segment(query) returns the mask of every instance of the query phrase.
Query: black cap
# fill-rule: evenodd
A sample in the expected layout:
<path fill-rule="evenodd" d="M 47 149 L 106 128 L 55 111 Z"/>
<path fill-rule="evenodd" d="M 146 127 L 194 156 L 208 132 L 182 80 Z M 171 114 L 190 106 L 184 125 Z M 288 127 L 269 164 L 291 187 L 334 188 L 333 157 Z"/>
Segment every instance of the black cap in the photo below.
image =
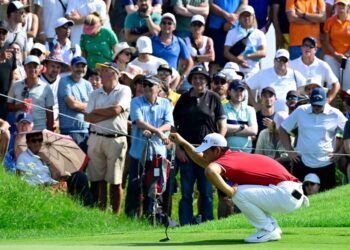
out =
<path fill-rule="evenodd" d="M 246 89 L 246 87 L 247 87 L 245 82 L 242 80 L 240 80 L 236 79 L 232 81 L 229 86 L 229 90 L 234 89 L 234 90 L 239 89 Z"/>
<path fill-rule="evenodd" d="M 298 97 L 299 95 L 297 91 L 295 90 L 290 90 L 289 92 L 288 90 L 286 97 L 294 96 Z"/>
<path fill-rule="evenodd" d="M 226 75 L 222 72 L 220 71 L 218 72 L 213 75 L 213 79 L 225 79 L 226 81 Z"/>
<path fill-rule="evenodd" d="M 197 66 L 192 69 L 188 77 L 188 82 L 191 83 L 192 77 L 195 74 L 200 74 L 206 77 L 207 78 L 207 82 L 209 83 L 211 79 L 208 72 L 205 68 L 205 67 L 201 65 L 202 66 Z"/>
<path fill-rule="evenodd" d="M 317 41 L 314 37 L 310 36 L 306 37 L 305 37 L 302 42 L 303 44 L 307 41 L 309 41 L 312 45 L 316 47 L 317 43 Z"/>
<path fill-rule="evenodd" d="M 6 30 L 4 31 L 8 32 L 8 29 L 3 20 L 0 20 L 0 30 Z"/>
<path fill-rule="evenodd" d="M 8 5 L 7 12 L 7 16 L 8 16 L 12 13 L 17 11 L 21 9 L 26 9 L 30 7 L 28 5 L 24 5 L 19 1 L 14 1 L 12 2 Z"/>
<path fill-rule="evenodd" d="M 276 94 L 275 90 L 271 87 L 266 87 L 262 89 L 261 94 L 262 95 L 267 92 L 272 94 L 272 95 L 276 96 Z"/>
<path fill-rule="evenodd" d="M 172 73 L 172 68 L 168 65 L 170 64 L 163 64 L 159 65 L 159 66 L 157 70 L 158 72 L 162 70 L 170 72 L 171 75 Z"/>

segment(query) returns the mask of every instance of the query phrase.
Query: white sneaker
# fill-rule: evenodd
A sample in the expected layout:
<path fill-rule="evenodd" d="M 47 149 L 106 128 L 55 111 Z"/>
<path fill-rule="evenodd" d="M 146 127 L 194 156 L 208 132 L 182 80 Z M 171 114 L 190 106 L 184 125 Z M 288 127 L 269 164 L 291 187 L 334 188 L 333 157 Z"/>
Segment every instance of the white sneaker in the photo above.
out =
<path fill-rule="evenodd" d="M 262 230 L 246 238 L 244 241 L 248 243 L 260 243 L 270 241 L 275 241 L 280 239 L 281 238 L 280 234 L 277 229 L 276 227 L 272 232 L 268 231 Z"/>
<path fill-rule="evenodd" d="M 275 228 L 276 231 L 281 235 L 282 235 L 282 231 L 280 227 L 275 220 L 274 222 L 273 220 L 272 224 Z"/>

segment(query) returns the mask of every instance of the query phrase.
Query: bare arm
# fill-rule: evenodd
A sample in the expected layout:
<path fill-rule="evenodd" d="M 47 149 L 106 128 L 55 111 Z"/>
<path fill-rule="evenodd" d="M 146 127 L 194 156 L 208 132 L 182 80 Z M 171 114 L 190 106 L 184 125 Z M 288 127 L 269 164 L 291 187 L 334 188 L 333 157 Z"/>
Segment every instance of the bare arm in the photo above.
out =
<path fill-rule="evenodd" d="M 332 84 L 332 88 L 330 89 L 329 90 L 327 94 L 327 102 L 329 103 L 333 101 L 337 94 L 340 89 L 340 83 L 338 82 L 336 82 Z"/>
<path fill-rule="evenodd" d="M 145 18 L 146 20 L 147 25 L 149 30 L 149 34 L 152 35 L 158 35 L 158 34 L 160 31 L 161 30 L 159 25 L 153 22 L 151 15 L 149 15 L 148 18 Z"/>
<path fill-rule="evenodd" d="M 184 61 L 184 65 L 181 66 L 184 68 L 183 73 L 184 74 L 188 76 L 192 68 L 194 63 L 193 62 L 192 58 L 190 56 L 189 59 L 185 60 L 182 61 Z"/>
<path fill-rule="evenodd" d="M 45 108 L 49 110 L 46 110 L 46 118 L 47 118 L 46 122 L 46 126 L 48 130 L 53 131 L 54 117 L 52 105 L 51 107 L 47 107 Z"/>
<path fill-rule="evenodd" d="M 187 9 L 194 15 L 198 14 L 199 15 L 203 15 L 201 16 L 207 17 L 209 13 L 209 7 L 206 3 L 202 3 L 198 6 L 187 5 Z"/>
<path fill-rule="evenodd" d="M 74 97 L 70 96 L 65 96 L 64 99 L 65 102 L 69 108 L 76 111 L 81 112 L 85 110 L 87 106 L 87 103 L 84 103 L 76 100 Z"/>
<path fill-rule="evenodd" d="M 197 55 L 196 58 L 196 62 L 211 62 L 215 60 L 215 54 L 213 41 L 212 39 L 208 37 L 208 42 L 206 48 L 206 54 L 202 55 Z"/>
<path fill-rule="evenodd" d="M 122 113 L 123 112 L 123 108 L 119 105 L 118 104 L 111 107 L 103 108 L 97 108 L 95 109 L 90 113 L 104 117 L 107 119 L 111 118 L 112 117 L 116 116 Z"/>
<path fill-rule="evenodd" d="M 344 148 L 346 154 L 350 154 L 350 139 L 345 139 L 343 142 L 343 147 L 344 145 L 343 149 Z"/>
<path fill-rule="evenodd" d="M 28 38 L 31 37 L 35 38 L 36 37 L 38 33 L 39 23 L 38 17 L 37 15 L 32 13 L 32 26 L 31 30 L 27 32 L 27 36 Z"/>
<path fill-rule="evenodd" d="M 138 6 L 136 5 L 131 4 L 133 5 L 127 5 L 124 7 L 128 15 L 129 14 L 130 14 L 137 11 L 138 10 Z"/>
<path fill-rule="evenodd" d="M 253 123 L 249 125 L 244 125 L 244 128 L 242 129 L 239 124 L 228 124 L 227 127 L 227 136 L 231 135 L 238 136 L 253 136 L 257 135 L 258 129 L 257 123 Z"/>
<path fill-rule="evenodd" d="M 227 124 L 226 119 L 220 119 L 222 120 L 218 120 L 217 123 L 218 129 L 218 133 L 224 136 L 226 135 L 227 131 Z"/>
<path fill-rule="evenodd" d="M 249 54 L 245 55 L 244 58 L 246 59 L 253 60 L 260 59 L 266 57 L 267 51 L 266 45 L 263 45 L 259 46 L 256 52 Z"/>
<path fill-rule="evenodd" d="M 133 34 L 131 30 L 132 29 L 125 29 L 124 32 L 126 41 L 130 43 L 135 42 L 136 42 L 137 39 L 141 36 L 148 36 L 149 34 L 148 32 L 141 34 Z"/>
<path fill-rule="evenodd" d="M 284 147 L 288 152 L 287 152 L 290 159 L 291 160 L 296 163 L 300 161 L 300 157 L 297 153 L 297 152 L 292 151 L 294 150 L 291 144 L 291 141 L 288 133 L 282 126 L 277 130 L 280 139 Z"/>

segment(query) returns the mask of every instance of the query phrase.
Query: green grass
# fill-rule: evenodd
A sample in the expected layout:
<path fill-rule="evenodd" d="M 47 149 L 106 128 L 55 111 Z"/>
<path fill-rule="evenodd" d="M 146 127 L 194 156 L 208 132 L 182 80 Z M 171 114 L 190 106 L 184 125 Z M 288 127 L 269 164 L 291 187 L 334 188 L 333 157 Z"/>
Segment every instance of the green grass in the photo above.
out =
<path fill-rule="evenodd" d="M 102 212 L 97 209 L 87 209 L 76 203 L 64 194 L 51 194 L 47 188 L 35 187 L 30 186 L 16 177 L 0 172 L 0 249 L 117 249 L 150 249 L 167 247 L 173 249 L 233 249 L 293 249 L 350 249 L 350 218 L 349 214 L 350 202 L 350 186 L 346 185 L 325 193 L 314 196 L 310 199 L 311 206 L 286 215 L 275 215 L 284 232 L 282 241 L 256 245 L 248 245 L 243 243 L 242 239 L 255 231 L 242 215 L 236 215 L 224 220 L 217 220 L 196 226 L 189 226 L 168 230 L 172 239 L 168 242 L 160 243 L 159 239 L 164 238 L 164 229 L 160 227 L 153 228 L 146 221 L 129 219 L 123 216 L 117 217 L 109 212 Z"/>

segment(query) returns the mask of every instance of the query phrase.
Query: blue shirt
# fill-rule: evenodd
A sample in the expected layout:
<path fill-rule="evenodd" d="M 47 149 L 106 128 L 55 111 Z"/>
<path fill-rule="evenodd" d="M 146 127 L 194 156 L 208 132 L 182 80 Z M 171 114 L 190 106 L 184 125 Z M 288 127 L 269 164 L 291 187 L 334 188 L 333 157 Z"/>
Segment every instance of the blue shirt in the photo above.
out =
<path fill-rule="evenodd" d="M 166 124 L 173 125 L 172 106 L 171 102 L 165 98 L 158 97 L 154 105 L 152 105 L 144 96 L 140 96 L 134 98 L 131 102 L 131 109 L 130 116 L 132 123 L 132 134 L 133 138 L 130 150 L 130 156 L 136 159 L 140 159 L 147 139 L 143 135 L 143 130 L 136 126 L 136 121 L 139 120 L 143 121 L 157 128 L 158 128 Z M 161 155 L 162 157 L 166 157 L 167 150 L 165 145 L 163 145 L 161 139 L 157 136 L 152 136 L 151 139 L 155 146 L 156 153 Z M 150 149 L 150 155 L 153 155 L 152 149 Z"/>
<path fill-rule="evenodd" d="M 160 39 L 160 35 L 156 36 L 151 37 L 152 42 L 153 52 L 153 56 L 157 57 L 162 58 L 167 61 L 170 67 L 177 69 L 178 61 L 180 57 L 185 60 L 187 60 L 190 58 L 190 54 L 187 49 L 186 46 L 185 42 L 180 38 L 174 35 L 173 34 L 173 39 L 171 44 L 167 46 L 166 46 L 162 43 Z"/>
<path fill-rule="evenodd" d="M 232 13 L 236 11 L 240 5 L 241 0 L 213 0 L 213 3 L 217 5 L 222 9 L 229 13 Z M 219 29 L 223 26 L 226 22 L 225 18 L 222 17 L 217 15 L 212 12 L 210 12 L 209 19 L 209 23 L 208 25 L 210 28 Z"/>
<path fill-rule="evenodd" d="M 89 96 L 93 90 L 91 84 L 86 80 L 82 78 L 79 82 L 75 82 L 70 75 L 65 77 L 60 80 L 58 89 L 58 93 L 59 113 L 69 116 L 69 117 L 59 115 L 59 123 L 61 132 L 66 133 L 70 133 L 74 132 L 81 133 L 88 133 L 89 124 L 84 121 L 84 117 L 83 113 L 70 109 L 66 103 L 64 99 L 67 96 L 71 96 L 76 100 L 82 102 L 88 102 Z M 71 119 L 70 117 L 74 118 L 76 119 Z"/>
<path fill-rule="evenodd" d="M 261 29 L 265 27 L 267 23 L 268 12 L 268 8 L 272 3 L 272 1 L 270 0 L 249 0 L 249 5 L 250 5 L 254 8 L 255 12 L 255 14 L 258 26 L 258 29 Z"/>

